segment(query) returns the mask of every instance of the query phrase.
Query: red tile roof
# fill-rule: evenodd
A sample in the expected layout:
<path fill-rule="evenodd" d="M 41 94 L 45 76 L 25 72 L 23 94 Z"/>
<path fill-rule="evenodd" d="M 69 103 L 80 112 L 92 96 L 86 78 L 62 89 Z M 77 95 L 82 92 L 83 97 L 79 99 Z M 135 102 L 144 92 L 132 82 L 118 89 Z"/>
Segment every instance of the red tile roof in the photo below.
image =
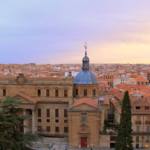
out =
<path fill-rule="evenodd" d="M 138 76 L 134 79 L 138 82 L 148 82 L 148 80 L 142 76 Z"/>
<path fill-rule="evenodd" d="M 148 94 L 149 94 L 150 88 L 150 86 L 144 85 L 139 86 L 137 85 L 130 85 L 124 84 L 120 84 L 116 86 L 115 89 L 126 91 L 129 91 L 131 93 L 138 93 L 136 92 L 140 93 L 138 92 L 143 93 L 143 95 Z"/>

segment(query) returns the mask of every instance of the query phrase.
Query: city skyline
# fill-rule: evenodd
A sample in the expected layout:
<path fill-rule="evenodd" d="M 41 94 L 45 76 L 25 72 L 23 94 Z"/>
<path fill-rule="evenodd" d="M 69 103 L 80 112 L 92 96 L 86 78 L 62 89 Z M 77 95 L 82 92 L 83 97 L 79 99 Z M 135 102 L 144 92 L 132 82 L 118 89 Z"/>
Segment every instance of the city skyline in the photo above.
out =
<path fill-rule="evenodd" d="M 89 1 L 83 0 L 82 2 L 79 0 L 62 0 L 58 2 L 53 0 L 49 1 L 43 0 L 42 2 L 39 0 L 23 0 L 21 1 L 16 0 L 12 1 L 2 1 L 0 7 L 0 19 L 1 17 L 0 26 L 0 63 L 43 63 L 57 64 L 66 63 L 81 63 L 81 58 L 84 54 L 84 42 L 87 41 L 88 45 L 88 53 L 91 63 L 150 63 L 150 31 L 149 27 L 150 23 L 150 9 L 149 11 L 150 1 L 146 0 L 129 0 L 123 1 L 115 0 L 111 1 L 107 0 L 105 1 L 99 0 Z"/>

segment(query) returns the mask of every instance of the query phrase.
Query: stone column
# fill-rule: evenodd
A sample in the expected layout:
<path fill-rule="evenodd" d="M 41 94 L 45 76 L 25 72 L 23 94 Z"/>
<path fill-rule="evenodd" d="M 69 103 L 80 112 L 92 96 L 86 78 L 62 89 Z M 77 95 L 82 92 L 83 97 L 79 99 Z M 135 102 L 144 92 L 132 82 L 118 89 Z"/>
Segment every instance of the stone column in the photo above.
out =
<path fill-rule="evenodd" d="M 35 109 L 32 109 L 32 133 L 35 133 L 37 130 L 37 126 L 36 123 L 37 125 L 36 114 Z"/>

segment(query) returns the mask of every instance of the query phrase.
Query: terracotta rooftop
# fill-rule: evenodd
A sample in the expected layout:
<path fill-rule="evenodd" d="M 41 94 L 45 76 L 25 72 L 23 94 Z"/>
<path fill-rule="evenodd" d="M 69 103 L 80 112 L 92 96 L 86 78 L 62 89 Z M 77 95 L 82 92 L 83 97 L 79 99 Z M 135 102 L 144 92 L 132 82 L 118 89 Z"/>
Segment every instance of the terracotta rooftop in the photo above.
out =
<path fill-rule="evenodd" d="M 150 86 L 144 85 L 139 86 L 137 85 L 132 85 L 124 84 L 120 84 L 115 87 L 115 88 L 119 90 L 128 91 L 133 93 L 138 91 L 142 91 L 141 92 L 146 94 L 149 93 L 150 89 Z"/>
<path fill-rule="evenodd" d="M 135 80 L 138 82 L 148 82 L 148 80 L 142 76 L 138 76 L 134 78 L 136 79 Z"/>

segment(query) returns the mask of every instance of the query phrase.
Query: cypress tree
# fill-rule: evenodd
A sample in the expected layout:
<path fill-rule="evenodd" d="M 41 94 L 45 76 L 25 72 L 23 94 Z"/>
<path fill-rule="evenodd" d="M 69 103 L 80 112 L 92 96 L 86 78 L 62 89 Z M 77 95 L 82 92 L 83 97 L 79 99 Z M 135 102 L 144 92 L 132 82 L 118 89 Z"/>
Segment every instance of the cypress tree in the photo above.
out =
<path fill-rule="evenodd" d="M 133 150 L 132 143 L 132 130 L 131 115 L 131 107 L 129 95 L 127 90 L 124 95 L 124 97 L 122 103 L 122 107 L 121 111 L 120 122 L 118 130 L 116 145 L 116 150 Z"/>

